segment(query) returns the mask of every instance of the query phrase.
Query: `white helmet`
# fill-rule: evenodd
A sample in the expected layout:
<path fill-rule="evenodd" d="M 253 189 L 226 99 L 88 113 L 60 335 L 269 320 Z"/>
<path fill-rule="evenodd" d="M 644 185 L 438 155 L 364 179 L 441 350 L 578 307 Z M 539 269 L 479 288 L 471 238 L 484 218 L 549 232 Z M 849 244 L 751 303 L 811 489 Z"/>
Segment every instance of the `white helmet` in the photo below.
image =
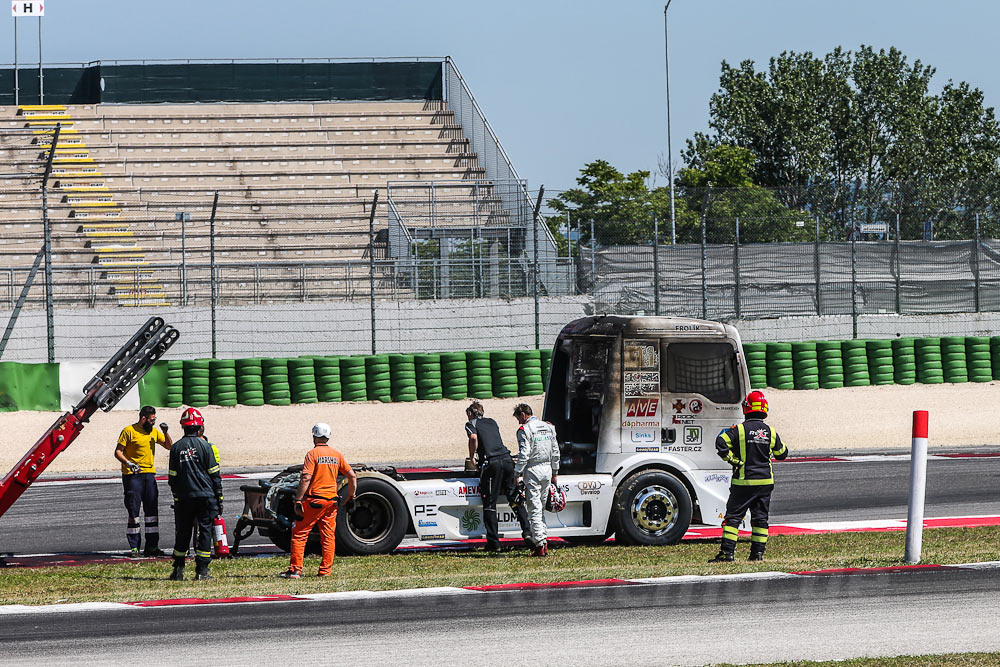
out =
<path fill-rule="evenodd" d="M 322 438 L 329 438 L 331 435 L 331 428 L 328 424 L 320 422 L 315 424 L 312 428 L 312 433 L 313 437 Z"/>

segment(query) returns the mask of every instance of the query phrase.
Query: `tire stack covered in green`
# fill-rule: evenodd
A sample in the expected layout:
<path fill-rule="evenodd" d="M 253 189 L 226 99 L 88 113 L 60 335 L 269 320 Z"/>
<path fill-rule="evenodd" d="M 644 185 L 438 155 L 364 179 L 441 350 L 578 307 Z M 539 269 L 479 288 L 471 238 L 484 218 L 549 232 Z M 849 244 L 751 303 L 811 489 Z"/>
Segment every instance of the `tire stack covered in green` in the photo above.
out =
<path fill-rule="evenodd" d="M 391 377 L 389 359 L 388 354 L 365 356 L 365 370 L 367 399 L 372 401 L 391 402 Z"/>
<path fill-rule="evenodd" d="M 342 401 L 363 401 L 367 400 L 365 357 L 352 356 L 340 358 L 340 374 Z"/>
<path fill-rule="evenodd" d="M 768 342 L 766 346 L 766 373 L 768 386 L 780 389 L 795 389 L 794 381 L 792 347 L 791 343 L 775 342 Z"/>
<path fill-rule="evenodd" d="M 476 398 L 485 399 L 493 397 L 492 388 L 492 374 L 490 360 L 490 353 L 486 351 L 471 351 L 466 353 L 466 359 L 469 389 L 469 395 Z"/>
<path fill-rule="evenodd" d="M 443 393 L 441 381 L 441 354 L 415 354 L 414 358 L 416 375 L 417 395 L 420 400 L 438 400 L 443 398 Z"/>
<path fill-rule="evenodd" d="M 991 365 L 993 378 L 995 380 L 1000 380 L 1000 336 L 994 336 L 990 338 Z"/>
<path fill-rule="evenodd" d="M 840 388 L 844 386 L 845 376 L 842 347 L 840 341 L 823 340 L 816 343 L 820 387 L 825 389 Z"/>
<path fill-rule="evenodd" d="M 760 389 L 767 387 L 766 343 L 747 343 L 743 345 L 745 359 L 750 381 L 751 388 Z"/>
<path fill-rule="evenodd" d="M 490 355 L 493 393 L 495 397 L 506 398 L 518 396 L 518 388 L 516 358 L 515 351 L 492 351 Z"/>
<path fill-rule="evenodd" d="M 210 404 L 221 406 L 234 406 L 238 404 L 238 399 L 235 360 L 226 360 L 214 359 L 209 362 L 210 380 Z"/>
<path fill-rule="evenodd" d="M 250 406 L 260 406 L 264 404 L 264 392 L 262 363 L 260 358 L 247 358 L 235 360 L 237 400 L 240 404 Z"/>
<path fill-rule="evenodd" d="M 819 375 L 817 349 L 816 342 L 807 341 L 792 343 L 794 389 L 819 389 Z"/>
<path fill-rule="evenodd" d="M 173 408 L 179 407 L 183 405 L 184 399 L 183 365 L 182 360 L 167 360 L 166 387 L 166 407 Z"/>
<path fill-rule="evenodd" d="M 317 397 L 320 402 L 340 402 L 342 398 L 340 359 L 336 357 L 315 357 L 314 362 L 314 370 L 317 393 Z"/>
<path fill-rule="evenodd" d="M 898 338 L 892 340 L 891 343 L 893 358 L 894 380 L 896 384 L 907 385 L 914 384 L 917 378 L 916 369 L 915 342 L 913 338 Z"/>
<path fill-rule="evenodd" d="M 412 402 L 418 399 L 414 354 L 389 354 L 389 362 L 392 400 L 396 402 Z"/>
<path fill-rule="evenodd" d="M 209 360 L 205 359 L 185 360 L 183 364 L 183 398 L 186 405 L 193 407 L 203 407 L 210 404 L 210 381 Z"/>
<path fill-rule="evenodd" d="M 552 348 L 542 348 L 540 351 L 540 361 L 544 392 L 547 391 L 551 366 Z"/>
<path fill-rule="evenodd" d="M 469 387 L 466 354 L 462 352 L 446 352 L 440 354 L 441 364 L 443 397 L 452 400 L 463 400 L 469 396 Z"/>
<path fill-rule="evenodd" d="M 844 373 L 844 385 L 849 387 L 867 386 L 871 384 L 870 380 L 869 369 L 866 347 L 866 341 L 856 339 L 843 341 L 841 346 L 843 359 Z"/>
<path fill-rule="evenodd" d="M 917 338 L 915 342 L 915 351 L 917 375 L 918 382 L 925 384 L 942 384 L 944 380 L 940 342 L 940 338 Z"/>
<path fill-rule="evenodd" d="M 544 393 L 544 386 L 542 378 L 541 361 L 539 350 L 528 350 L 515 352 L 518 384 L 518 392 L 520 396 L 530 396 Z"/>
<path fill-rule="evenodd" d="M 965 340 L 967 367 L 969 380 L 973 382 L 990 382 L 993 378 L 991 360 L 990 337 L 973 337 L 969 336 Z"/>
<path fill-rule="evenodd" d="M 958 336 L 947 336 L 941 338 L 941 357 L 945 382 L 954 383 L 968 382 L 969 378 L 968 373 L 964 337 Z"/>
<path fill-rule="evenodd" d="M 288 360 L 284 358 L 263 358 L 261 362 L 262 366 L 262 382 L 264 389 L 265 404 L 282 406 L 291 404 L 291 395 L 288 371 Z"/>
<path fill-rule="evenodd" d="M 318 395 L 315 377 L 314 359 L 310 357 L 297 357 L 288 359 L 288 375 L 290 391 L 290 398 L 293 403 L 300 404 L 318 403 Z"/>
<path fill-rule="evenodd" d="M 869 369 L 870 384 L 879 386 L 895 384 L 892 345 L 892 341 L 887 339 L 866 340 L 866 351 Z"/>

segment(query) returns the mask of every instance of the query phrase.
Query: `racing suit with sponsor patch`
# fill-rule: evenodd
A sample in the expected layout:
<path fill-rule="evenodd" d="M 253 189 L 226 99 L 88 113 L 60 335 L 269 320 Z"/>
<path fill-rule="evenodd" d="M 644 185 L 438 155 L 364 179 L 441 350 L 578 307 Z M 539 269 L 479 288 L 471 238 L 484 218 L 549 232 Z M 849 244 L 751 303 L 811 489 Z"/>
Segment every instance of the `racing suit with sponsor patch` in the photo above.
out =
<path fill-rule="evenodd" d="M 721 552 L 731 556 L 735 551 L 739 526 L 748 510 L 751 515 L 751 555 L 763 555 L 768 537 L 770 499 L 774 486 L 771 456 L 780 461 L 787 457 L 788 451 L 775 430 L 758 418 L 749 418 L 744 422 L 732 427 L 719 435 L 716 440 L 717 454 L 733 466 L 733 474 L 723 527 Z"/>
<path fill-rule="evenodd" d="M 553 475 L 558 473 L 560 455 L 559 446 L 554 426 L 532 415 L 517 431 L 517 438 L 519 451 L 514 475 L 523 477 L 530 528 L 531 540 L 535 546 L 542 546 L 548 537 L 543 513 L 547 491 Z"/>

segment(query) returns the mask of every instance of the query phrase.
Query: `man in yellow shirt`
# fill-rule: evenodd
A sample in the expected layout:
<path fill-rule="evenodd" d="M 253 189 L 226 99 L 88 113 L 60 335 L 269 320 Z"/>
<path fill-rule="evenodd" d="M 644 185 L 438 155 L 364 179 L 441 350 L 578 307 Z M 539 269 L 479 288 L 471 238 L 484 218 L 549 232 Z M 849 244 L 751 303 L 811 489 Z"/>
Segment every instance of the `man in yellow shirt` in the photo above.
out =
<path fill-rule="evenodd" d="M 157 443 L 169 451 L 173 443 L 167 432 L 167 424 L 161 424 L 159 429 L 155 426 L 156 410 L 151 406 L 143 406 L 139 412 L 139 421 L 124 428 L 120 434 L 114 456 L 121 463 L 124 492 L 124 503 L 128 513 L 128 521 L 126 533 L 132 556 L 139 557 L 141 540 L 139 518 L 140 503 L 144 513 L 145 547 L 142 555 L 151 556 L 165 555 L 159 548 L 158 513 L 158 494 L 155 477 L 154 458 L 154 448 Z"/>

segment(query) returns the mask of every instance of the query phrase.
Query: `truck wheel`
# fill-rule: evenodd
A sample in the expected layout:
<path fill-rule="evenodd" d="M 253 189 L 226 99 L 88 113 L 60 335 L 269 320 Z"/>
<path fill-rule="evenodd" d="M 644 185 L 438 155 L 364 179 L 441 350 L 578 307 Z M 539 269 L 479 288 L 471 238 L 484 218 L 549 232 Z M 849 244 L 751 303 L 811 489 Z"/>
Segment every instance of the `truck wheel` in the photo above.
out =
<path fill-rule="evenodd" d="M 392 552 L 403 540 L 409 521 L 409 514 L 403 499 L 396 489 L 388 482 L 374 477 L 363 477 L 358 479 L 355 501 L 350 512 L 342 510 L 337 522 L 336 535 L 336 552 L 340 555 L 366 555 Z"/>
<path fill-rule="evenodd" d="M 286 518 L 287 526 L 276 524 L 270 528 L 262 528 L 258 531 L 284 552 L 290 552 L 291 526 L 294 520 L 293 495 L 304 465 L 298 464 L 286 468 L 271 478 L 270 484 L 275 485 L 285 484 L 290 486 L 289 490 L 278 495 L 274 507 L 277 513 Z M 314 527 L 308 538 L 305 550 L 306 554 L 321 554 L 321 547 L 318 527 Z"/>
<path fill-rule="evenodd" d="M 667 545 L 679 542 L 691 524 L 693 507 L 691 497 L 685 485 L 675 475 L 659 470 L 645 470 L 637 473 L 626 479 L 618 490 L 613 511 L 617 539 L 627 544 L 642 545 Z"/>

